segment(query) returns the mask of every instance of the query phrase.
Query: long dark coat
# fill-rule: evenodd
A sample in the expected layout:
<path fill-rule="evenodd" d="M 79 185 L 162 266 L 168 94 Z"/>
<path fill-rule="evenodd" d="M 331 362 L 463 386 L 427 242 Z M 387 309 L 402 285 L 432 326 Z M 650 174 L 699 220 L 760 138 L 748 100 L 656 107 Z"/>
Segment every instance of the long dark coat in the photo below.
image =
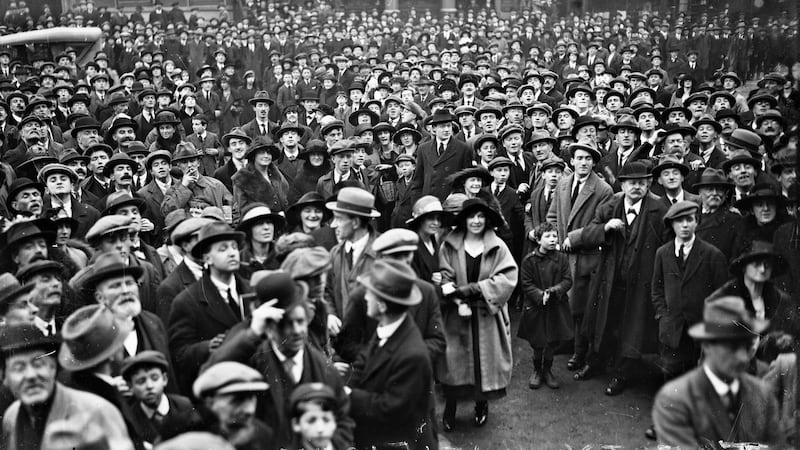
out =
<path fill-rule="evenodd" d="M 792 298 L 794 302 L 800 304 L 800 277 L 796 275 L 800 272 L 800 251 L 797 247 L 800 242 L 800 226 L 796 218 L 794 221 L 784 224 L 775 232 L 773 240 L 777 253 L 783 257 L 787 265 L 787 270 L 775 280 L 778 287 L 788 293 Z"/>
<path fill-rule="evenodd" d="M 533 348 L 541 348 L 549 344 L 572 339 L 572 320 L 567 295 L 566 295 L 572 284 L 572 280 L 568 257 L 562 252 L 551 252 L 544 254 L 537 249 L 523 259 L 520 269 L 521 288 L 524 294 L 523 312 L 518 331 L 518 337 L 527 340 Z M 543 305 L 543 297 L 545 290 L 550 290 L 550 295 L 547 305 Z"/>
<path fill-rule="evenodd" d="M 774 282 L 768 280 L 762 288 L 762 298 L 765 308 L 765 318 L 770 320 L 770 330 L 786 332 L 794 336 L 800 335 L 800 324 L 798 310 L 798 306 L 794 304 L 786 293 L 777 288 Z M 725 296 L 735 296 L 740 297 L 744 300 L 746 308 L 753 314 L 755 313 L 750 293 L 745 284 L 742 275 L 731 279 L 710 295 L 709 300 Z"/>
<path fill-rule="evenodd" d="M 592 281 L 592 295 L 587 305 L 583 326 L 595 351 L 600 351 L 610 317 L 608 316 L 612 301 L 622 302 L 622 316 L 612 322 L 622 324 L 619 334 L 620 357 L 639 359 L 643 352 L 656 349 L 656 326 L 651 298 L 651 284 L 656 251 L 664 242 L 664 225 L 662 219 L 667 210 L 655 195 L 648 193 L 643 200 L 639 216 L 629 230 L 604 232 L 604 225 L 613 218 L 625 219 L 623 193 L 618 193 L 598 209 L 594 220 L 582 230 L 584 242 L 603 246 L 602 257 L 597 274 Z M 611 299 L 615 276 L 619 270 L 626 273 L 626 299 Z M 626 246 L 632 255 L 626 267 L 620 266 Z"/>
<path fill-rule="evenodd" d="M 738 240 L 737 225 L 742 218 L 738 215 L 730 212 L 724 205 L 713 214 L 701 214 L 699 218 L 699 223 L 696 229 L 696 233 L 697 237 L 719 249 L 725 256 L 728 262 L 734 257 L 734 246 Z"/>
<path fill-rule="evenodd" d="M 269 167 L 270 182 L 266 181 L 262 175 L 251 164 L 239 170 L 232 178 L 234 203 L 238 206 L 238 211 L 243 211 L 249 204 L 258 202 L 265 203 L 273 213 L 284 211 L 288 208 L 287 194 L 289 190 L 289 185 L 285 178 L 272 163 Z"/>
<path fill-rule="evenodd" d="M 414 178 L 414 189 L 418 190 L 421 195 L 434 195 L 442 201 L 452 191 L 447 179 L 451 174 L 466 168 L 472 167 L 474 156 L 472 149 L 464 142 L 451 138 L 442 154 L 437 157 L 437 143 L 435 139 L 422 144 L 418 148 L 416 170 Z"/>

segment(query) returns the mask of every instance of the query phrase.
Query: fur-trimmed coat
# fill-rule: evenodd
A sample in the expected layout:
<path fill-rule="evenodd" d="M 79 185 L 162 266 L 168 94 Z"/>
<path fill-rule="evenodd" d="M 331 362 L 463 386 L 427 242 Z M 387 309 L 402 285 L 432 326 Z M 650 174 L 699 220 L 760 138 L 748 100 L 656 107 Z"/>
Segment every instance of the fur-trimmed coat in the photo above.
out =
<path fill-rule="evenodd" d="M 274 165 L 270 165 L 268 169 L 270 179 L 269 183 L 250 163 L 240 170 L 232 177 L 234 202 L 240 212 L 244 210 L 249 204 L 257 202 L 265 203 L 274 214 L 286 210 L 288 206 L 287 195 L 289 191 L 289 185 L 286 179 Z"/>

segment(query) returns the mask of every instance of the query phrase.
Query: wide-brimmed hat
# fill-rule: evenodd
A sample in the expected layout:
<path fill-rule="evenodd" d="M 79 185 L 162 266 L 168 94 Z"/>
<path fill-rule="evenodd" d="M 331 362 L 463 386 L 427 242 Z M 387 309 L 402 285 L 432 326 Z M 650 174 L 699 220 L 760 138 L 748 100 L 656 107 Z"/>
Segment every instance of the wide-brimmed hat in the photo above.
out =
<path fill-rule="evenodd" d="M 23 324 L 7 325 L 0 328 L 0 353 L 3 358 L 23 352 L 36 349 L 41 351 L 45 354 L 58 351 L 59 345 L 59 339 L 55 336 L 44 336 L 42 332 L 37 326 L 32 323 L 25 323 Z M 33 289 L 34 285 L 26 285 L 25 289 Z M 4 273 L 0 278 L 4 278 Z"/>
<path fill-rule="evenodd" d="M 155 119 L 152 124 L 153 124 L 154 128 L 164 124 L 176 126 L 181 122 L 176 116 L 174 112 L 170 110 L 162 110 L 158 112 L 157 111 Z"/>
<path fill-rule="evenodd" d="M 126 276 L 131 276 L 137 280 L 141 277 L 145 270 L 140 266 L 128 264 L 118 252 L 105 252 L 95 256 L 94 262 L 90 267 L 90 269 L 83 279 L 81 287 L 85 289 L 91 289 L 97 286 L 98 283 L 104 280 Z"/>
<path fill-rule="evenodd" d="M 793 168 L 797 167 L 797 162 L 793 159 L 784 159 L 780 160 L 775 160 L 770 167 L 770 172 L 777 177 L 787 168 Z"/>
<path fill-rule="evenodd" d="M 170 165 L 172 161 L 172 153 L 167 150 L 157 150 L 150 153 L 146 156 L 144 163 L 145 169 L 149 171 L 153 162 L 158 159 L 165 159 Z"/>
<path fill-rule="evenodd" d="M 617 178 L 620 180 L 643 179 L 650 178 L 653 176 L 649 169 L 648 165 L 646 163 L 639 161 L 633 161 L 625 164 L 622 168 Z"/>
<path fill-rule="evenodd" d="M 293 125 L 285 121 L 274 133 L 275 139 L 279 140 L 286 132 L 292 131 L 297 132 L 298 136 L 302 136 L 304 131 L 299 125 Z"/>
<path fill-rule="evenodd" d="M 421 133 L 411 124 L 407 123 L 401 123 L 397 128 L 394 133 L 392 137 L 393 142 L 398 145 L 401 145 L 401 136 L 405 133 L 411 134 L 414 142 L 418 144 L 421 141 L 422 137 Z"/>
<path fill-rule="evenodd" d="M 752 165 L 758 172 L 762 166 L 760 159 L 754 158 L 750 152 L 746 150 L 733 150 L 729 155 L 729 159 L 723 162 L 722 167 L 725 173 L 728 173 L 734 165 L 742 163 Z"/>
<path fill-rule="evenodd" d="M 778 204 L 782 204 L 782 195 L 776 190 L 774 186 L 768 183 L 760 183 L 755 185 L 748 195 L 745 196 L 735 202 L 734 206 L 741 211 L 748 211 L 752 206 L 753 202 L 760 200 L 773 200 Z"/>
<path fill-rule="evenodd" d="M 269 152 L 274 162 L 281 157 L 281 150 L 275 142 L 269 136 L 259 136 L 251 142 L 246 151 L 245 156 L 248 160 L 252 160 L 258 152 L 265 151 Z"/>
<path fill-rule="evenodd" d="M 427 123 L 429 125 L 434 125 L 444 123 L 453 123 L 456 119 L 450 112 L 445 109 L 441 109 L 429 117 Z"/>
<path fill-rule="evenodd" d="M 192 386 L 192 391 L 195 397 L 199 399 L 210 394 L 226 394 L 246 392 L 262 392 L 269 389 L 269 385 L 264 379 L 260 372 L 248 366 L 238 362 L 230 361 L 223 361 L 213 365 L 201 373 L 194 382 Z"/>
<path fill-rule="evenodd" d="M 67 318 L 62 327 L 62 336 L 63 340 L 59 354 L 59 363 L 65 369 L 71 371 L 79 371 L 93 367 L 111 358 L 123 345 L 128 335 L 134 328 L 134 321 L 117 318 L 111 310 L 104 305 L 90 305 L 78 309 Z"/>
<path fill-rule="evenodd" d="M 692 137 L 696 135 L 696 128 L 687 124 L 687 125 L 671 123 L 667 124 L 663 127 L 664 132 L 663 133 L 663 137 L 674 134 L 679 134 L 684 138 L 688 137 Z"/>
<path fill-rule="evenodd" d="M 236 138 L 245 141 L 248 145 L 252 142 L 252 138 L 246 134 L 242 128 L 238 127 L 234 127 L 226 134 L 222 138 L 222 142 L 225 147 L 229 147 L 231 139 Z"/>
<path fill-rule="evenodd" d="M 581 150 L 585 151 L 591 155 L 595 163 L 599 162 L 602 157 L 602 153 L 596 148 L 592 146 L 581 143 L 574 143 L 569 145 L 568 150 L 570 157 L 574 158 L 576 151 Z"/>
<path fill-rule="evenodd" d="M 322 195 L 315 191 L 310 191 L 301 196 L 297 201 L 286 210 L 286 220 L 289 225 L 294 226 L 300 224 L 300 214 L 303 209 L 308 206 L 317 206 L 323 213 L 322 221 L 323 223 L 330 219 L 332 215 L 331 211 L 326 208 L 326 201 Z"/>
<path fill-rule="evenodd" d="M 281 270 L 263 270 L 255 272 L 251 275 L 250 284 L 254 291 L 248 297 L 264 302 L 274 300 L 278 301 L 272 306 L 282 309 L 287 312 L 298 306 L 303 305 L 307 300 L 309 290 L 308 285 L 304 282 L 296 280 L 289 271 Z"/>
<path fill-rule="evenodd" d="M 172 157 L 172 164 L 188 160 L 197 159 L 202 156 L 197 150 L 193 144 L 189 142 L 180 142 L 176 147 Z"/>
<path fill-rule="evenodd" d="M 442 220 L 445 216 L 441 201 L 437 197 L 430 195 L 425 195 L 417 200 L 412 207 L 412 217 L 406 220 L 406 225 L 412 229 L 417 226 L 427 217 L 431 215 L 439 215 Z"/>
<path fill-rule="evenodd" d="M 495 180 L 486 168 L 480 167 L 468 167 L 470 168 L 463 169 L 450 176 L 451 182 L 451 186 L 456 189 L 460 188 L 463 186 L 467 179 L 474 177 L 480 178 L 483 182 L 484 187 L 488 186 Z"/>
<path fill-rule="evenodd" d="M 352 112 L 348 117 L 348 122 L 355 127 L 358 123 L 358 116 L 363 114 L 364 115 L 368 115 L 370 118 L 370 124 L 374 126 L 380 121 L 380 117 L 375 112 L 370 109 L 366 107 L 364 107 Z"/>
<path fill-rule="evenodd" d="M 731 273 L 738 276 L 742 275 L 747 264 L 756 261 L 767 259 L 771 260 L 772 264 L 772 276 L 773 278 L 786 272 L 787 266 L 785 259 L 781 255 L 777 253 L 773 244 L 769 242 L 754 240 L 744 252 L 732 261 L 729 268 Z"/>
<path fill-rule="evenodd" d="M 672 155 L 666 155 L 660 160 L 659 164 L 655 166 L 652 170 L 652 177 L 658 178 L 663 170 L 670 169 L 678 169 L 684 177 L 690 172 L 690 168 L 685 164 Z"/>
<path fill-rule="evenodd" d="M 101 125 L 94 117 L 88 116 L 81 117 L 76 120 L 74 125 L 72 129 L 73 131 L 73 135 L 77 135 L 78 132 L 89 129 L 94 129 L 98 131 L 101 129 Z"/>
<path fill-rule="evenodd" d="M 692 186 L 696 189 L 703 187 L 722 187 L 730 189 L 733 185 L 722 170 L 711 168 L 705 168 L 697 182 Z"/>
<path fill-rule="evenodd" d="M 723 128 L 721 124 L 714 118 L 708 114 L 704 114 L 701 118 L 694 122 L 693 126 L 698 129 L 702 125 L 709 125 L 713 127 L 716 133 L 721 133 Z"/>
<path fill-rule="evenodd" d="M 102 213 L 103 216 L 111 215 L 119 208 L 132 205 L 137 207 L 140 213 L 144 212 L 146 208 L 146 203 L 144 199 L 138 196 L 131 195 L 130 193 L 123 191 L 118 192 L 113 192 L 106 197 L 105 208 Z"/>
<path fill-rule="evenodd" d="M 55 225 L 49 219 L 34 219 L 34 220 L 19 222 L 12 225 L 8 228 L 4 234 L 0 235 L 0 244 L 2 244 L 2 253 L 4 257 L 10 258 L 10 253 L 20 244 L 38 238 L 44 238 L 49 248 L 55 242 L 56 234 Z"/>
<path fill-rule="evenodd" d="M 120 143 L 119 148 L 126 154 L 130 156 L 138 155 L 147 156 L 150 152 L 149 147 L 145 145 L 142 141 L 135 140 L 131 141 L 127 141 Z"/>
<path fill-rule="evenodd" d="M 110 176 L 113 172 L 116 166 L 125 165 L 129 166 L 133 175 L 139 171 L 139 164 L 133 159 L 125 153 L 117 153 L 112 156 L 106 164 L 104 168 L 103 172 L 105 176 Z"/>
<path fill-rule="evenodd" d="M 254 107 L 258 102 L 267 102 L 271 107 L 274 103 L 274 100 L 271 99 L 269 94 L 266 90 L 256 91 L 253 97 L 247 101 Z"/>
<path fill-rule="evenodd" d="M 286 221 L 284 217 L 277 213 L 273 213 L 267 205 L 263 203 L 253 203 L 244 210 L 242 212 L 242 218 L 236 230 L 249 233 L 250 227 L 259 221 L 266 220 L 270 221 L 274 226 L 276 235 L 281 229 L 284 228 Z"/>
<path fill-rule="evenodd" d="M 374 208 L 375 198 L 372 194 L 362 188 L 352 187 L 344 187 L 338 193 L 335 201 L 327 202 L 325 206 L 329 210 L 346 214 L 370 218 L 376 218 L 381 216 L 381 213 Z"/>
<path fill-rule="evenodd" d="M 233 230 L 226 222 L 214 221 L 200 228 L 198 240 L 192 248 L 190 252 L 193 257 L 200 259 L 211 244 L 221 241 L 232 240 L 237 242 L 241 246 L 245 239 L 245 233 Z"/>
<path fill-rule="evenodd" d="M 13 275 L 10 273 L 0 274 L 0 315 L 4 315 L 7 313 L 10 306 L 16 299 L 31 292 L 35 286 L 35 284 L 21 284 L 19 280 Z"/>
<path fill-rule="evenodd" d="M 623 129 L 629 129 L 633 131 L 637 134 L 641 134 L 642 131 L 637 122 L 631 115 L 626 115 L 620 119 L 616 124 L 609 127 L 610 132 L 616 134 Z"/>
<path fill-rule="evenodd" d="M 414 271 L 406 264 L 391 260 L 377 260 L 372 266 L 370 273 L 365 276 L 360 276 L 356 279 L 369 291 L 376 295 L 381 300 L 407 306 L 413 306 L 419 304 L 422 299 L 422 294 L 415 282 L 417 277 Z"/>
<path fill-rule="evenodd" d="M 495 228 L 504 225 L 504 220 L 501 214 L 492 208 L 481 198 L 470 198 L 463 202 L 461 209 L 454 217 L 453 222 L 459 225 L 464 225 L 468 217 L 476 212 L 483 212 L 486 217 L 486 229 Z"/>
<path fill-rule="evenodd" d="M 754 318 L 752 314 L 748 311 L 742 298 L 733 296 L 726 296 L 707 301 L 704 306 L 703 321 L 690 327 L 688 331 L 689 336 L 696 340 L 703 341 L 723 341 L 751 339 L 757 336 L 768 328 L 769 324 L 768 320 Z"/>

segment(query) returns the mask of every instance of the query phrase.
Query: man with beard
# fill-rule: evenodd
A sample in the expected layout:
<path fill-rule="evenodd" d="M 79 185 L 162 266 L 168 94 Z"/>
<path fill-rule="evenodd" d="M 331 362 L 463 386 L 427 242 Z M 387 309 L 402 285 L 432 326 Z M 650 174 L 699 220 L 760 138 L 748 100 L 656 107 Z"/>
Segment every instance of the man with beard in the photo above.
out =
<path fill-rule="evenodd" d="M 335 411 L 337 427 L 334 437 L 335 448 L 345 448 L 352 444 L 354 422 L 349 416 L 349 401 L 344 390 L 344 382 L 322 352 L 308 343 L 308 327 L 312 310 L 307 302 L 308 290 L 305 284 L 294 281 L 289 273 L 284 271 L 261 271 L 253 274 L 250 284 L 255 284 L 255 301 L 264 304 L 253 310 L 252 319 L 237 326 L 231 331 L 223 344 L 211 356 L 208 364 L 212 365 L 224 361 L 235 361 L 249 365 L 265 376 L 271 387 L 269 395 L 260 395 L 257 416 L 275 431 L 274 445 L 281 448 L 291 445 L 292 433 L 289 424 L 290 410 L 289 395 L 299 384 L 317 382 L 326 384 L 334 390 L 338 406 Z"/>
<path fill-rule="evenodd" d="M 5 448 L 39 447 L 48 424 L 81 414 L 87 416 L 86 420 L 102 428 L 109 446 L 124 450 L 133 449 L 122 415 L 113 405 L 101 397 L 90 393 L 69 388 L 56 381 L 58 353 L 58 341 L 52 336 L 45 336 L 32 324 L 3 327 L 0 331 L 0 347 L 2 353 L 4 372 L 4 383 L 10 390 L 16 400 L 6 411 L 3 418 L 3 443 Z M 41 421 L 31 421 L 34 416 Z"/>
<path fill-rule="evenodd" d="M 249 305 L 245 304 L 243 295 L 249 293 L 251 289 L 248 283 L 238 275 L 240 264 L 240 247 L 245 237 L 244 233 L 234 231 L 225 223 L 215 221 L 203 226 L 198 233 L 197 241 L 190 251 L 192 258 L 203 263 L 208 268 L 202 271 L 202 277 L 179 294 L 172 303 L 168 325 L 170 347 L 176 366 L 181 368 L 181 376 L 178 380 L 183 394 L 191 392 L 190 386 L 201 366 L 220 345 L 231 328 L 249 315 Z"/>
<path fill-rule="evenodd" d="M 137 197 L 144 199 L 145 205 L 142 215 L 152 222 L 154 230 L 160 232 L 164 226 L 164 216 L 161 210 L 161 204 L 167 191 L 180 180 L 173 178 L 170 172 L 172 155 L 168 150 L 158 150 L 148 154 L 145 158 L 143 166 L 145 171 L 150 174 L 150 182 L 145 185 L 135 193 Z M 161 243 L 161 238 L 155 238 L 154 247 Z"/>
<path fill-rule="evenodd" d="M 64 268 L 62 264 L 48 260 L 38 260 L 24 266 L 17 272 L 17 276 L 21 283 L 34 285 L 31 300 L 38 309 L 33 324 L 46 336 L 55 336 L 60 329 L 66 316 L 70 313 L 70 305 L 65 304 L 66 297 L 62 280 Z"/>
<path fill-rule="evenodd" d="M 53 216 L 74 218 L 78 223 L 78 227 L 75 231 L 76 236 L 84 236 L 90 227 L 100 217 L 100 213 L 92 206 L 79 202 L 73 194 L 73 189 L 78 183 L 78 175 L 66 165 L 58 163 L 47 164 L 40 172 L 39 179 L 46 187 L 47 194 L 43 197 L 43 217 Z"/>
<path fill-rule="evenodd" d="M 579 372 L 583 379 L 601 369 L 606 362 L 613 360 L 612 378 L 604 392 L 610 396 L 619 395 L 633 380 L 643 353 L 655 348 L 657 334 L 652 331 L 656 329 L 650 289 L 656 251 L 664 242 L 664 224 L 662 220 L 667 209 L 658 197 L 649 192 L 652 176 L 645 162 L 635 161 L 624 165 L 619 176 L 623 194 L 614 197 L 599 207 L 592 222 L 581 230 L 581 239 L 589 246 L 602 246 L 602 254 L 596 281 L 593 285 L 596 297 L 588 304 L 583 327 L 587 334 L 590 346 L 586 367 Z"/>
<path fill-rule="evenodd" d="M 104 207 L 104 199 L 109 192 L 114 192 L 110 188 L 110 181 L 105 172 L 106 165 L 113 155 L 113 151 L 110 146 L 103 144 L 94 144 L 84 152 L 84 156 L 89 157 L 89 169 L 92 174 L 81 183 L 81 189 L 92 194 L 98 199 L 94 206 L 100 210 Z"/>
<path fill-rule="evenodd" d="M 240 449 L 268 449 L 274 441 L 274 431 L 256 417 L 259 396 L 268 390 L 270 386 L 259 372 L 252 368 L 237 362 L 225 361 L 216 364 L 205 370 L 194 382 L 192 389 L 195 398 L 199 399 L 204 409 L 200 411 L 206 418 L 207 424 L 213 433 L 223 437 L 233 446 Z"/>

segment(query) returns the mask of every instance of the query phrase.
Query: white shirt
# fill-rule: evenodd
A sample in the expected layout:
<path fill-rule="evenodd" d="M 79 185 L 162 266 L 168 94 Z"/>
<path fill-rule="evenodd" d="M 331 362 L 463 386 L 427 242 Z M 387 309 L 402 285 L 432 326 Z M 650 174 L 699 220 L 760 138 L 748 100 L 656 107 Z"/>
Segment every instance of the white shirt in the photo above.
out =
<path fill-rule="evenodd" d="M 152 419 L 155 413 L 159 413 L 162 417 L 167 415 L 170 411 L 170 407 L 167 395 L 162 394 L 159 404 L 155 410 L 151 409 L 142 402 L 139 402 L 140 405 L 147 418 Z"/>
<path fill-rule="evenodd" d="M 68 217 L 73 217 L 72 211 L 72 207 L 71 200 L 63 203 L 58 199 L 54 195 L 51 198 L 51 205 L 53 209 L 63 208 Z"/>
<path fill-rule="evenodd" d="M 138 348 L 138 336 L 135 329 L 128 334 L 123 343 L 123 345 L 127 352 L 130 356 L 136 355 Z"/>
<path fill-rule="evenodd" d="M 576 184 L 580 183 L 579 190 L 579 194 L 584 188 L 588 179 L 588 175 L 584 178 L 579 178 L 577 174 L 573 177 L 573 180 L 570 191 L 570 196 L 573 191 L 574 191 Z"/>
<path fill-rule="evenodd" d="M 256 120 L 260 132 L 263 125 L 266 134 L 269 134 L 269 125 L 268 121 L 262 122 Z"/>
<path fill-rule="evenodd" d="M 345 244 L 345 252 L 352 252 L 352 260 L 354 264 L 358 259 L 365 249 L 369 239 L 369 233 L 365 233 L 364 236 L 355 241 L 347 241 Z"/>
<path fill-rule="evenodd" d="M 57 332 L 57 330 L 54 317 L 49 320 L 51 321 L 45 321 L 38 316 L 34 316 L 34 324 L 46 337 L 51 335 L 50 331 L 51 329 Z"/>
<path fill-rule="evenodd" d="M 337 172 L 339 171 L 334 171 L 334 184 L 338 184 L 342 181 L 350 179 L 351 171 L 348 170 L 345 174 L 341 174 Z"/>
<path fill-rule="evenodd" d="M 379 340 L 379 346 L 382 347 L 386 342 L 397 330 L 402 323 L 406 316 L 405 312 L 400 318 L 393 322 L 386 325 L 376 327 L 376 333 Z"/>
<path fill-rule="evenodd" d="M 729 384 L 720 379 L 705 363 L 703 369 L 716 393 L 722 398 L 725 398 L 730 391 L 735 395 L 737 395 L 740 387 L 740 383 L 738 379 Z"/>
<path fill-rule="evenodd" d="M 293 357 L 289 358 L 285 355 L 272 343 L 272 349 L 276 356 L 284 367 L 286 366 L 285 362 L 289 359 L 293 360 L 292 361 L 291 371 L 292 381 L 296 384 L 301 380 L 303 371 L 303 359 L 304 351 L 302 347 Z"/>
<path fill-rule="evenodd" d="M 628 225 L 630 225 L 640 213 L 641 208 L 642 204 L 642 200 L 640 200 L 634 205 L 629 204 L 627 198 L 624 201 L 624 213 L 626 217 Z M 629 214 L 628 211 L 632 209 L 635 211 L 635 214 Z"/>
<path fill-rule="evenodd" d="M 685 197 L 685 192 L 682 188 L 680 192 L 677 196 L 673 197 L 669 196 L 671 195 L 665 193 L 665 195 L 670 202 L 670 203 L 674 203 L 682 201 L 684 201 Z"/>
<path fill-rule="evenodd" d="M 442 152 L 443 154 L 446 150 L 449 143 L 449 139 L 445 141 L 441 141 L 437 140 L 436 143 L 436 148 L 437 154 L 439 151 L 439 147 L 443 148 Z"/>
<path fill-rule="evenodd" d="M 692 249 L 696 239 L 696 236 L 692 236 L 691 240 L 685 242 L 681 241 L 676 238 L 675 241 L 675 256 L 679 258 L 680 246 L 683 245 L 684 251 L 684 259 L 688 258 L 688 256 Z"/>
<path fill-rule="evenodd" d="M 203 267 L 198 264 L 190 258 L 184 257 L 183 261 L 185 262 L 187 267 L 191 272 L 195 278 L 199 280 L 203 274 Z M 227 295 L 225 298 L 227 299 Z"/>
<path fill-rule="evenodd" d="M 620 147 L 618 150 L 619 156 L 619 164 L 620 168 L 627 162 L 634 149 L 633 145 L 630 149 L 624 150 Z"/>
<path fill-rule="evenodd" d="M 227 303 L 228 301 L 228 292 L 230 292 L 232 297 L 234 301 L 239 307 L 240 316 L 243 317 L 244 313 L 242 309 L 242 305 L 236 287 L 235 277 L 232 276 L 231 279 L 230 284 L 226 284 L 219 281 L 212 277 L 210 277 L 212 282 L 218 290 L 222 299 Z"/>

